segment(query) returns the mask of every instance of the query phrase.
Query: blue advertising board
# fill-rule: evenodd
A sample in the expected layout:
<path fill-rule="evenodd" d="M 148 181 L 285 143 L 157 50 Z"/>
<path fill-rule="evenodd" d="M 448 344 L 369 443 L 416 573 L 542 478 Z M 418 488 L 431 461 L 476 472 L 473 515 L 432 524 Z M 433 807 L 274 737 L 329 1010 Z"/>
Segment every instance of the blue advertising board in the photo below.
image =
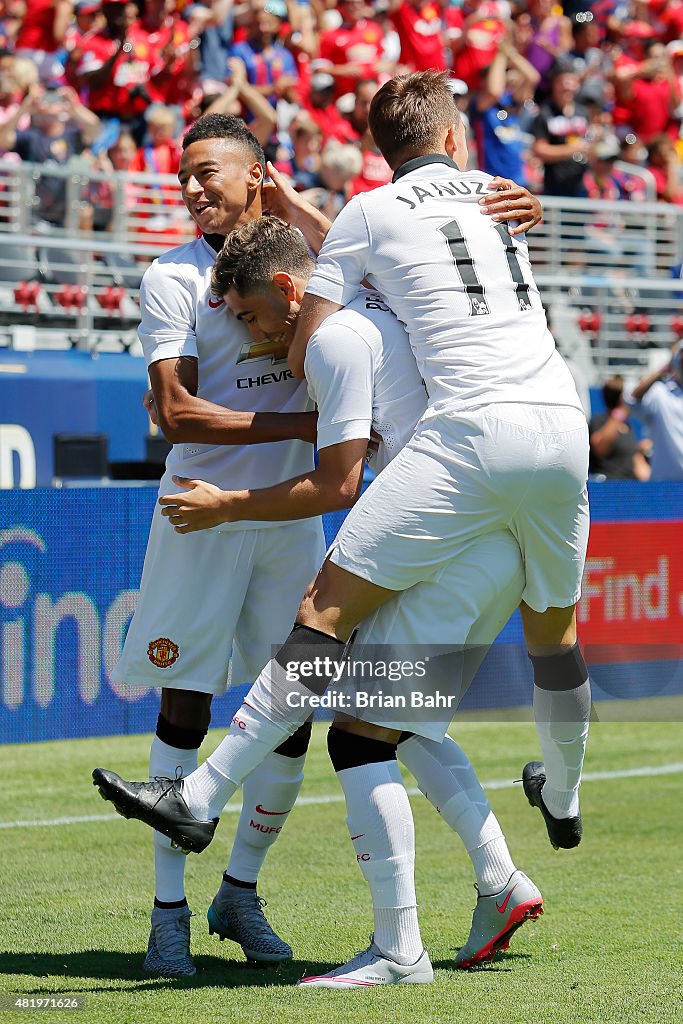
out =
<path fill-rule="evenodd" d="M 119 656 L 135 602 L 156 490 L 150 487 L 102 487 L 0 491 L 0 743 L 149 731 L 154 728 L 159 702 L 158 691 L 129 691 L 111 680 L 111 671 Z M 591 495 L 595 520 L 644 524 L 643 535 L 658 536 L 665 520 L 675 536 L 681 536 L 672 521 L 683 520 L 683 485 L 596 484 Z M 528 702 L 531 691 L 531 676 L 522 645 L 520 624 L 516 616 L 506 627 L 483 667 L 487 687 L 474 687 L 466 699 L 464 707 L 508 706 Z M 658 658 L 658 693 L 682 693 L 680 667 L 675 658 Z M 643 675 L 642 665 L 628 665 L 622 657 L 617 676 L 625 682 L 622 692 L 642 697 L 652 673 Z M 214 703 L 213 725 L 227 725 L 245 690 L 239 687 Z M 671 644 L 680 643 L 683 596 L 672 593 L 670 602 Z M 614 696 L 614 671 L 603 656 L 593 672 L 597 683 Z M 681 564 L 680 547 L 666 564 L 667 587 L 673 587 L 675 563 Z M 326 533 L 330 540 L 344 517 L 340 515 L 326 517 Z M 655 565 L 664 565 L 661 554 L 651 549 Z M 660 593 L 665 570 L 661 568 L 656 578 Z M 591 607 L 599 610 L 599 599 L 593 596 Z"/>

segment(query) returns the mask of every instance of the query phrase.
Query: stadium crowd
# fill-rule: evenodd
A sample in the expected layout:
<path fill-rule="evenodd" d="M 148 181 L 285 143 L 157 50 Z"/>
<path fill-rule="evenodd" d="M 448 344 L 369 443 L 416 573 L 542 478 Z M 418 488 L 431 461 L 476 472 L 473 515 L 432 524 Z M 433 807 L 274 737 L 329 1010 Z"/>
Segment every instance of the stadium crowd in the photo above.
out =
<path fill-rule="evenodd" d="M 102 0 L 0 0 L 0 156 L 37 162 L 88 161 L 93 170 L 177 172 L 180 139 L 187 126 L 207 110 L 242 114 L 277 166 L 324 211 L 333 216 L 350 196 L 385 183 L 391 176 L 367 129 L 368 104 L 379 85 L 398 71 L 450 68 L 455 99 L 468 122 L 473 165 L 516 179 L 549 195 L 631 200 L 645 198 L 648 188 L 662 201 L 683 204 L 682 164 L 683 0 L 570 0 L 561 7 L 550 0 L 339 0 Z M 112 222 L 105 184 L 92 198 L 94 228 L 106 228 Z M 42 213 L 57 224 L 61 211 Z"/>

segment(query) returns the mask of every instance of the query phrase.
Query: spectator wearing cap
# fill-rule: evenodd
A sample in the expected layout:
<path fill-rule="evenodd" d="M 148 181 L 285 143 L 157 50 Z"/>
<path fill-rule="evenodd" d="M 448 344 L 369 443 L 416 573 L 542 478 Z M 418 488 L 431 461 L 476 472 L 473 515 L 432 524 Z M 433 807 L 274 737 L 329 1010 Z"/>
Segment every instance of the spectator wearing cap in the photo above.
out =
<path fill-rule="evenodd" d="M 625 27 L 624 34 L 629 41 L 629 46 L 625 54 L 617 60 L 613 74 L 613 80 L 617 103 L 614 113 L 615 123 L 626 125 L 646 143 L 663 132 L 677 134 L 674 113 L 681 100 L 680 90 L 667 49 L 660 40 L 651 36 L 652 31 L 648 23 L 634 22 Z"/>
<path fill-rule="evenodd" d="M 445 9 L 435 0 L 397 0 L 392 6 L 392 19 L 400 40 L 401 48 L 401 64 L 406 66 L 412 71 L 443 70 L 447 68 L 444 33 L 445 27 Z"/>
<path fill-rule="evenodd" d="M 587 197 L 591 199 L 599 199 L 613 201 L 632 198 L 624 187 L 623 176 L 619 176 L 614 166 L 619 157 L 620 151 L 619 141 L 615 135 L 600 140 L 595 143 L 590 156 L 589 165 L 584 173 L 583 182 Z"/>
<path fill-rule="evenodd" d="M 58 78 L 62 73 L 62 63 L 59 58 L 59 52 L 63 48 L 67 30 L 72 20 L 73 10 L 72 0 L 26 0 L 26 13 L 18 31 L 15 44 L 17 55 L 31 59 L 37 67 L 42 81 Z"/>
<path fill-rule="evenodd" d="M 505 36 L 501 41 L 498 52 L 484 77 L 482 87 L 476 92 L 471 106 L 470 119 L 476 142 L 478 166 L 489 174 L 509 177 L 520 183 L 526 180 L 524 156 L 526 142 L 521 126 L 519 113 L 526 101 L 531 99 L 540 79 L 539 73 L 515 48 L 509 36 Z"/>
<path fill-rule="evenodd" d="M 637 439 L 632 427 L 628 422 L 629 408 L 624 398 L 624 379 L 620 376 L 614 376 L 607 380 L 601 389 L 606 411 L 593 416 L 589 423 L 589 443 L 590 447 L 589 472 L 607 479 L 635 479 L 646 481 L 650 478 L 651 469 L 639 447 Z"/>
<path fill-rule="evenodd" d="M 382 75 L 391 75 L 395 68 L 394 62 L 385 58 L 384 50 L 384 31 L 379 23 L 366 17 L 367 11 L 366 0 L 340 0 L 338 7 L 343 23 L 337 28 L 322 32 L 320 39 L 320 57 L 327 62 L 327 70 L 333 78 L 337 97 L 353 92 L 356 82 L 360 78 L 377 78 Z"/>
<path fill-rule="evenodd" d="M 309 93 L 303 100 L 303 108 L 322 131 L 324 147 L 331 138 L 339 143 L 346 143 L 353 142 L 356 135 L 346 119 L 339 110 L 335 102 L 335 81 L 331 74 L 324 71 L 315 70 L 311 77 Z"/>
<path fill-rule="evenodd" d="M 280 31 L 287 18 L 287 8 L 284 0 L 267 0 L 253 8 L 247 28 L 247 36 L 245 40 L 234 45 L 230 54 L 242 60 L 247 70 L 248 81 L 253 86 L 275 106 L 279 96 L 298 85 L 299 78 L 297 64 L 291 52 L 278 41 Z"/>
<path fill-rule="evenodd" d="M 642 378 L 633 390 L 632 397 L 637 404 L 636 409 L 646 422 L 652 442 L 651 480 L 683 480 L 683 347 L 678 343 L 672 348 L 672 356 L 665 366 Z"/>
<path fill-rule="evenodd" d="M 550 98 L 541 108 L 533 126 L 533 133 L 536 139 L 533 149 L 535 156 L 542 162 L 544 169 L 544 190 L 546 194 L 570 197 L 585 197 L 583 178 L 591 151 L 591 145 L 586 137 L 589 124 L 588 110 L 575 101 L 580 82 L 575 74 L 558 64 L 552 76 Z"/>

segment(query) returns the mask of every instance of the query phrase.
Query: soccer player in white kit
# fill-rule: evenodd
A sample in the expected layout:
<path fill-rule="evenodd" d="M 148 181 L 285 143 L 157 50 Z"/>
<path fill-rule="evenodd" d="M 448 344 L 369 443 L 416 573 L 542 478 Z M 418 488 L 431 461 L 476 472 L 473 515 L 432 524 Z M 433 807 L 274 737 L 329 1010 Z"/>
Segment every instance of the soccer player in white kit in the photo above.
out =
<path fill-rule="evenodd" d="M 371 429 L 382 439 L 371 465 L 380 473 L 408 442 L 427 406 L 427 396 L 404 329 L 377 293 L 364 288 L 346 308 L 326 320 L 307 347 L 305 370 L 309 393 L 318 410 L 317 437 L 318 465 L 312 474 L 273 487 L 249 491 L 225 491 L 204 482 L 175 480 L 189 490 L 159 499 L 164 512 L 181 534 L 244 518 L 312 515 L 333 510 L 355 498 Z M 443 724 L 422 723 L 413 734 L 408 720 L 397 750 L 399 759 L 411 769 L 422 791 L 464 842 L 476 873 L 478 897 L 469 938 L 454 960 L 457 967 L 469 967 L 492 959 L 499 948 L 506 948 L 514 928 L 543 911 L 539 890 L 513 865 L 501 830 L 466 755 L 449 736 L 442 740 Z M 474 543 L 433 582 L 418 585 L 385 606 L 360 628 L 358 643 L 378 645 L 414 644 L 423 650 L 431 642 L 442 650 L 447 642 L 477 644 L 477 664 L 520 600 L 524 585 L 519 548 L 508 530 Z M 274 217 L 251 222 L 230 235 L 214 265 L 212 291 L 224 298 L 236 317 L 247 324 L 256 343 L 270 336 L 289 336 L 314 264 L 302 235 Z M 479 569 L 487 557 L 495 559 L 495 573 Z M 368 869 L 361 842 L 356 847 L 359 866 Z M 450 610 L 444 628 L 444 607 Z M 500 912 L 510 891 L 504 914 Z"/>
<path fill-rule="evenodd" d="M 221 115 L 201 119 L 186 137 L 180 173 L 185 202 L 203 237 L 164 256 L 149 271 L 143 284 L 141 336 L 150 368 L 156 413 L 165 435 L 175 442 L 162 490 L 174 470 L 219 483 L 269 484 L 310 463 L 310 449 L 289 439 L 315 440 L 313 416 L 296 411 L 307 409 L 305 389 L 292 383 L 277 337 L 257 347 L 209 290 L 211 263 L 225 236 L 235 225 L 260 216 L 263 154 L 240 120 Z M 162 705 L 150 759 L 151 778 L 191 772 L 208 725 L 212 694 L 223 692 L 233 638 L 233 680 L 251 679 L 268 658 L 270 644 L 284 639 L 302 588 L 320 562 L 322 538 L 317 524 L 296 523 L 281 530 L 260 523 L 232 524 L 213 535 L 178 544 L 157 513 L 153 521 L 138 607 L 115 678 L 119 686 L 140 687 L 162 686 Z M 244 786 L 243 808 L 227 873 L 209 912 L 210 930 L 240 943 L 249 958 L 275 962 L 291 957 L 290 947 L 271 931 L 254 888 L 266 851 L 279 833 L 301 785 L 307 735 L 306 727 L 267 759 Z M 184 858 L 159 835 L 155 836 L 155 905 L 145 970 L 166 975 L 195 973 L 189 951 L 189 916 L 184 889 Z M 300 226 L 315 251 L 330 223 L 284 188 L 285 203 L 276 207 Z M 505 193 L 526 217 L 528 193 L 519 189 Z M 492 214 L 501 208 L 496 195 L 489 196 Z M 266 813 L 278 809 L 278 830 Z"/>
<path fill-rule="evenodd" d="M 309 389 L 318 407 L 319 465 L 313 472 L 269 488 L 227 493 L 210 484 L 191 480 L 188 493 L 161 497 L 163 512 L 181 533 L 244 517 L 273 518 L 311 515 L 349 503 L 356 494 L 372 422 L 383 437 L 377 454 L 378 470 L 383 469 L 408 441 L 426 405 L 426 394 L 403 328 L 376 293 L 363 290 L 347 309 L 328 319 L 309 345 L 305 366 Z M 466 844 L 476 873 L 479 893 L 469 939 L 454 962 L 465 967 L 491 959 L 522 922 L 541 913 L 542 899 L 536 887 L 512 863 L 502 833 L 466 756 L 451 739 L 442 739 L 450 714 L 445 715 L 446 722 L 391 722 L 395 728 L 415 728 L 415 733 L 403 733 L 397 752 L 414 773 L 420 787 Z M 479 657 L 518 604 L 524 585 L 518 546 L 507 530 L 464 548 L 456 563 L 445 566 L 433 581 L 416 586 L 383 608 L 361 630 L 358 641 L 385 644 L 479 644 Z M 213 276 L 213 292 L 224 297 L 237 317 L 246 322 L 256 343 L 289 329 L 314 264 L 300 235 L 274 219 L 252 222 L 232 234 L 217 259 Z M 370 880 L 385 867 L 376 856 L 368 856 L 361 833 L 354 835 L 359 865 Z M 495 554 L 495 571 L 479 572 L 485 549 Z M 413 896 L 410 864 L 405 864 L 404 896 Z M 383 931 L 378 927 L 375 941 L 390 955 Z M 331 747 L 340 741 L 334 726 L 329 734 Z M 391 826 L 400 831 L 405 823 L 398 817 Z M 318 985 L 322 979 L 309 977 L 303 984 Z M 423 977 L 431 970 L 421 963 Z M 349 817 L 351 832 L 359 833 Z"/>
<path fill-rule="evenodd" d="M 159 493 L 169 492 L 173 473 L 196 476 L 219 485 L 264 486 L 312 468 L 315 421 L 305 385 L 293 380 L 278 339 L 259 346 L 210 289 L 211 267 L 226 235 L 236 226 L 261 216 L 261 191 L 265 162 L 261 148 L 241 120 L 221 114 L 200 119 L 185 137 L 179 176 L 185 202 L 202 235 L 156 259 L 141 283 L 141 337 L 162 432 L 174 443 Z M 150 755 L 150 778 L 187 773 L 197 766 L 198 749 L 209 726 L 211 698 L 225 691 L 231 654 L 233 683 L 251 682 L 270 657 L 272 645 L 284 641 L 304 589 L 324 558 L 324 541 L 320 519 L 284 523 L 242 522 L 193 538 L 179 538 L 157 509 L 153 517 L 137 606 L 113 680 L 129 689 L 162 687 L 161 709 Z M 210 929 L 241 943 L 250 958 L 267 962 L 291 958 L 291 948 L 268 927 L 254 886 L 258 870 L 275 835 L 268 811 L 277 811 L 281 829 L 300 789 L 307 738 L 304 732 L 272 755 L 247 784 L 234 852 L 210 913 Z M 184 889 L 185 857 L 158 833 L 154 836 L 155 900 L 145 971 L 165 975 L 195 974 L 189 951 L 190 915 Z M 328 224 L 322 217 L 319 224 L 301 221 L 316 249 Z"/>
<path fill-rule="evenodd" d="M 465 136 L 443 75 L 427 72 L 391 80 L 374 97 L 369 121 L 376 141 L 395 173 L 395 182 L 348 203 L 328 235 L 298 318 L 297 333 L 305 343 L 325 318 L 353 298 L 367 275 L 406 326 L 428 392 L 429 408 L 411 441 L 374 482 L 352 510 L 300 608 L 294 631 L 251 689 L 219 764 L 208 761 L 188 779 L 157 793 L 153 786 L 138 791 L 138 804 L 154 800 L 157 812 L 205 845 L 216 826 L 212 819 L 234 790 L 295 725 L 273 704 L 272 693 L 281 691 L 290 665 L 315 665 L 318 675 L 306 685 L 321 693 L 355 628 L 399 591 L 431 578 L 473 540 L 508 527 L 518 540 L 525 570 L 522 617 L 535 679 L 534 708 L 545 764 L 533 763 L 525 768 L 525 793 L 544 815 L 551 843 L 576 846 L 581 834 L 578 792 L 588 726 L 590 695 L 587 671 L 576 642 L 576 615 L 588 528 L 586 482 L 588 455 L 587 425 L 571 378 L 549 335 L 525 246 L 474 213 L 490 179 L 479 172 L 466 172 Z M 332 756 L 356 827 L 372 839 L 377 862 L 387 869 L 371 880 L 376 928 L 391 937 L 392 957 L 372 945 L 363 954 L 315 983 L 336 987 L 427 980 L 415 906 L 406 904 L 402 888 L 406 876 L 391 865 L 411 861 L 410 839 L 393 843 L 391 821 L 411 822 L 410 806 L 395 774 L 397 735 L 389 730 L 359 757 L 358 734 L 366 723 L 343 723 Z"/>

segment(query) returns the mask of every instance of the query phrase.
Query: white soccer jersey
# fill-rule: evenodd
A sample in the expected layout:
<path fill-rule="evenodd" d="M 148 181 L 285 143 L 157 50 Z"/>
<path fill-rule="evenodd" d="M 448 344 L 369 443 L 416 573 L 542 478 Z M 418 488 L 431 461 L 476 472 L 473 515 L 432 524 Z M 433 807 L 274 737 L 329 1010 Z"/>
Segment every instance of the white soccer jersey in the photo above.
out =
<path fill-rule="evenodd" d="M 410 342 L 434 411 L 473 408 L 495 402 L 559 404 L 581 409 L 572 377 L 554 345 L 531 270 L 526 242 L 510 236 L 506 227 L 483 215 L 478 204 L 492 177 L 479 171 L 459 172 L 451 160 L 436 154 L 405 163 L 394 182 L 355 197 L 341 212 L 329 232 L 307 291 L 344 305 L 354 297 L 362 280 L 367 276 L 409 331 Z"/>
<path fill-rule="evenodd" d="M 203 237 L 169 251 L 153 262 L 144 275 L 140 291 L 141 317 L 139 335 L 148 365 L 160 360 L 185 356 L 198 358 L 198 397 L 234 410 L 264 412 L 299 412 L 312 409 L 305 382 L 295 381 L 287 366 L 285 349 L 271 342 L 252 343 L 247 329 L 230 313 L 223 301 L 213 298 L 210 289 L 211 272 L 216 253 Z M 265 488 L 313 469 L 313 446 L 294 440 L 254 445 L 215 445 L 192 443 L 176 443 L 168 457 L 160 492 L 174 492 L 171 474 L 201 479 L 225 489 Z M 240 530 L 251 527 L 264 528 L 277 523 L 224 523 L 219 530 Z"/>
<path fill-rule="evenodd" d="M 404 446 L 413 434 L 417 423 L 426 409 L 427 395 L 413 356 L 405 329 L 376 292 L 363 289 L 347 307 L 327 318 L 310 340 L 305 361 L 305 372 L 311 397 L 318 407 L 317 444 L 320 449 L 352 439 L 369 438 L 371 426 L 383 439 L 372 465 L 378 473 Z"/>

